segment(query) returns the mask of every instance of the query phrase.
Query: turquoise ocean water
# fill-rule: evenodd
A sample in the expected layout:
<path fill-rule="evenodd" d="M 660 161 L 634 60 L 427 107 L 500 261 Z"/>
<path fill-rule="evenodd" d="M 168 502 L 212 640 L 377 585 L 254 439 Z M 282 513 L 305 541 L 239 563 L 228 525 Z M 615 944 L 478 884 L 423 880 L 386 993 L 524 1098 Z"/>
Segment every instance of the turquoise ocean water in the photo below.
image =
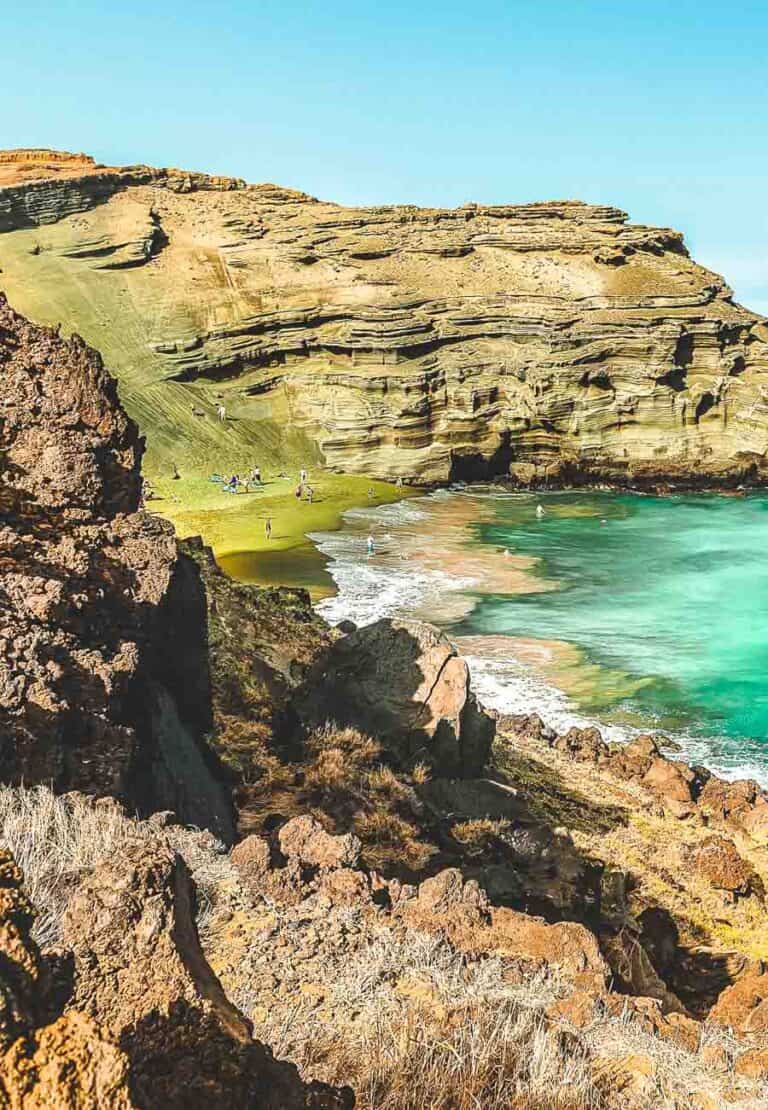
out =
<path fill-rule="evenodd" d="M 471 612 L 445 625 L 454 636 L 502 636 L 564 642 L 577 648 L 589 678 L 566 696 L 531 679 L 511 657 L 507 667 L 480 655 L 471 660 L 479 689 L 500 707 L 515 711 L 539 709 L 557 715 L 557 724 L 593 721 L 620 730 L 661 729 L 680 742 L 686 753 L 730 774 L 753 774 L 768 782 L 768 496 L 736 498 L 705 495 L 660 498 L 606 493 L 511 495 L 487 493 L 480 520 L 467 526 L 467 547 L 505 548 L 535 558 L 533 574 L 555 587 L 544 592 L 514 595 L 487 594 L 477 582 Z M 437 615 L 440 595 L 451 584 L 419 576 L 413 567 L 359 565 L 359 535 L 375 521 L 396 537 L 398 529 L 419 527 L 417 521 L 398 521 L 398 511 L 418 517 L 418 501 L 348 519 L 348 529 L 325 544 L 340 595 L 326 604 L 329 617 L 351 615 L 357 620 L 413 609 L 431 590 Z M 431 535 L 427 541 L 439 548 L 440 536 Z"/>
<path fill-rule="evenodd" d="M 768 497 L 728 498 L 713 496 L 666 498 L 602 495 L 558 495 L 537 500 L 545 510 L 539 519 L 529 501 L 503 500 L 496 505 L 496 521 L 478 526 L 478 540 L 539 557 L 538 573 L 559 583 L 554 591 L 511 597 L 483 597 L 458 631 L 508 634 L 563 640 L 581 647 L 590 660 L 645 681 L 627 702 L 605 707 L 657 722 L 661 726 L 765 741 L 768 761 Z M 590 710 L 588 698 L 581 707 Z"/>

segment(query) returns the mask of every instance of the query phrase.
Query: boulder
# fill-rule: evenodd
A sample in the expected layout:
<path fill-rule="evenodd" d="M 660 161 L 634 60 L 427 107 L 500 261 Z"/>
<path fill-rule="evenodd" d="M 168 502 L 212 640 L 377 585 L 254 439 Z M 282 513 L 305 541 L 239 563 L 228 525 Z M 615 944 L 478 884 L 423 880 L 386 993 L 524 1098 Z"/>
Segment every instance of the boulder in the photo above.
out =
<path fill-rule="evenodd" d="M 699 798 L 699 808 L 703 816 L 712 823 L 744 833 L 761 846 L 768 846 L 768 799 L 755 780 L 738 780 L 731 782 L 712 776 L 703 789 Z"/>
<path fill-rule="evenodd" d="M 298 703 L 303 717 L 314 726 L 329 720 L 353 726 L 381 741 L 402 762 L 427 761 L 443 775 L 472 777 L 483 770 L 495 732 L 495 721 L 479 707 L 470 687 L 469 667 L 445 636 L 436 627 L 416 621 L 383 619 L 341 638 L 332 645 L 320 669 L 316 668 Z"/>
<path fill-rule="evenodd" d="M 281 851 L 290 860 L 296 860 L 302 864 L 323 869 L 333 869 L 343 867 L 354 868 L 360 860 L 361 842 L 354 834 L 332 835 L 326 832 L 317 820 L 307 814 L 290 820 L 279 830 L 278 839 Z"/>
<path fill-rule="evenodd" d="M 745 1077 L 762 1081 L 768 1080 L 768 1048 L 749 1050 L 738 1056 L 734 1063 L 734 1070 L 737 1074 Z"/>
<path fill-rule="evenodd" d="M 642 777 L 642 784 L 658 797 L 675 817 L 681 818 L 688 817 L 694 812 L 695 804 L 693 789 L 695 774 L 686 764 L 668 760 L 660 755 L 652 758 L 648 768 Z"/>
<path fill-rule="evenodd" d="M 656 737 L 649 734 L 642 734 L 623 747 L 619 749 L 614 758 L 616 766 L 629 768 L 631 770 L 642 768 L 644 773 L 649 767 L 652 760 L 661 754 Z"/>
<path fill-rule="evenodd" d="M 609 749 L 603 740 L 600 731 L 595 727 L 583 729 L 572 727 L 565 734 L 558 736 L 554 743 L 554 748 L 578 761 L 602 765 L 607 761 L 609 754 Z"/>
<path fill-rule="evenodd" d="M 87 1110 L 91 1108 L 107 1108 L 111 1110 L 131 1110 L 136 1105 L 131 1097 L 128 1059 L 119 1047 L 107 1040 L 104 1032 L 94 1020 L 82 1013 L 71 1012 L 30 1035 L 17 1040 L 0 1060 L 0 1105 L 9 1110 Z"/>
<path fill-rule="evenodd" d="M 258 891 L 261 881 L 270 869 L 270 847 L 268 842 L 260 836 L 251 834 L 234 846 L 230 854 L 230 859 L 237 869 L 246 886 Z"/>
<path fill-rule="evenodd" d="M 487 897 L 476 881 L 466 881 L 458 868 L 449 868 L 422 882 L 418 887 L 414 897 L 403 897 L 401 892 L 393 911 L 412 927 L 426 932 L 446 934 L 457 947 L 472 946 L 476 935 L 490 920 L 490 907 Z"/>
<path fill-rule="evenodd" d="M 556 736 L 554 730 L 545 725 L 541 717 L 537 714 L 512 715 L 499 713 L 495 715 L 497 731 L 503 734 L 508 734 L 538 742 L 549 743 L 555 740 Z"/>
<path fill-rule="evenodd" d="M 592 1063 L 592 1070 L 599 1085 L 619 1098 L 616 1105 L 631 1107 L 646 1107 L 652 1105 L 652 1097 L 657 1088 L 657 1065 L 649 1055 L 644 1053 L 633 1053 L 619 1058 L 612 1056 L 596 1056 Z"/>
<path fill-rule="evenodd" d="M 740 826 L 744 833 L 750 837 L 755 843 L 762 847 L 768 847 L 768 800 L 762 793 L 757 796 L 752 807 L 740 816 Z"/>
<path fill-rule="evenodd" d="M 753 892 L 762 893 L 762 883 L 753 866 L 740 855 L 732 840 L 723 836 L 710 836 L 694 847 L 689 854 L 689 858 L 697 874 L 716 889 L 734 896 L 747 896 Z"/>
<path fill-rule="evenodd" d="M 738 780 L 731 782 L 712 776 L 703 789 L 698 800 L 700 811 L 703 816 L 714 822 L 729 825 L 736 828 L 742 828 L 743 822 L 763 794 L 755 780 Z"/>
<path fill-rule="evenodd" d="M 444 915 L 458 909 L 471 909 L 479 915 L 486 915 L 489 908 L 488 900 L 475 880 L 465 881 L 460 871 L 454 867 L 442 871 L 435 876 L 424 881 L 418 886 L 417 903 L 420 912 L 425 914 Z"/>
<path fill-rule="evenodd" d="M 578 984 L 602 988 L 607 980 L 608 968 L 602 956 L 595 935 L 584 926 L 575 922 L 548 923 L 543 919 L 504 907 L 492 909 L 485 950 L 499 955 L 518 958 L 558 970 Z"/>
<path fill-rule="evenodd" d="M 749 975 L 727 987 L 719 996 L 709 1015 L 709 1020 L 714 1023 L 731 1029 L 736 1034 L 768 1033 L 768 972 L 757 975 Z"/>

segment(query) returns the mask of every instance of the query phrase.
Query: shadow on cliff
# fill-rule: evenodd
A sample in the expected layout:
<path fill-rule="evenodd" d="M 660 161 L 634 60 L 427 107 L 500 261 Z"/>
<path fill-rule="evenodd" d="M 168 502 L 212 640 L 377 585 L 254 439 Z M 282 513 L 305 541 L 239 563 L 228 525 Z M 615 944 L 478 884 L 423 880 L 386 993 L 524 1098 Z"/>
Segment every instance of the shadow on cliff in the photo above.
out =
<path fill-rule="evenodd" d="M 261 1110 L 351 1110 L 355 1101 L 351 1088 L 332 1088 L 318 1082 L 304 1082 L 295 1064 L 275 1057 L 270 1047 L 256 1040 L 240 1041 L 227 1034 L 215 1020 L 199 1008 L 177 999 L 166 1011 L 154 1010 L 122 1034 L 119 1044 L 131 1062 L 131 1093 L 140 1110 L 195 1110 L 215 1106 L 257 1107 Z M 190 1044 L 199 1044 L 200 1051 L 191 1055 Z"/>
<path fill-rule="evenodd" d="M 60 791 L 74 789 L 98 795 L 115 794 L 143 815 L 159 809 L 173 809 L 184 821 L 209 829 L 229 843 L 235 837 L 230 778 L 206 742 L 213 723 L 205 590 L 198 567 L 176 549 L 167 525 L 143 514 L 112 518 L 70 506 L 65 513 L 46 509 L 23 489 L 25 473 L 19 466 L 6 466 L 4 494 L 11 537 L 0 560 L 0 573 L 7 577 L 0 599 L 14 626 L 13 651 L 24 660 L 23 670 L 16 663 L 18 694 L 0 714 L 0 773 L 6 782 L 45 783 Z M 130 472 L 109 477 L 120 488 L 130 481 Z"/>
<path fill-rule="evenodd" d="M 499 444 L 495 450 L 486 456 L 480 452 L 452 452 L 450 460 L 449 482 L 480 482 L 507 475 L 515 454 L 512 444 L 511 430 L 507 429 L 500 433 Z"/>

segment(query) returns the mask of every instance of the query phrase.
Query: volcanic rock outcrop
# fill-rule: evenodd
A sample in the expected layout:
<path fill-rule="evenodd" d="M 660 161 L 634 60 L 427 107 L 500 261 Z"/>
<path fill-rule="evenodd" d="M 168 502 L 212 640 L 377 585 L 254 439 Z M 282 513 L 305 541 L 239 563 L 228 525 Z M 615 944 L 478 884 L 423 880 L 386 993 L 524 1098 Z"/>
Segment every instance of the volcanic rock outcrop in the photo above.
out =
<path fill-rule="evenodd" d="M 172 460 L 180 450 L 207 462 L 229 453 L 312 451 L 337 469 L 426 481 L 510 473 L 519 482 L 596 479 L 638 483 L 677 479 L 690 484 L 763 479 L 768 438 L 768 333 L 763 318 L 736 305 L 724 280 L 690 260 L 678 231 L 630 225 L 618 208 L 567 201 L 440 210 L 403 206 L 348 208 L 273 186 L 141 166 L 109 168 L 55 152 L 11 151 L 0 155 L 0 261 L 2 284 L 18 308 L 34 319 L 75 329 L 100 350 L 119 377 L 126 407 L 149 438 L 150 458 Z M 215 404 L 223 400 L 232 419 L 223 429 L 215 417 Z"/>
<path fill-rule="evenodd" d="M 94 1020 L 81 1012 L 73 1011 L 50 1022 L 45 1021 L 46 967 L 37 946 L 30 937 L 33 910 L 21 889 L 23 876 L 8 852 L 0 851 L 0 1106 L 9 1110 L 42 1110 L 46 1107 L 67 1107 L 76 1110 L 87 1107 L 108 1107 L 112 1110 L 130 1110 L 134 1106 L 128 1087 L 128 1061 L 125 1055 Z"/>
<path fill-rule="evenodd" d="M 53 783 L 57 788 L 124 796 L 143 809 L 173 808 L 197 824 L 211 826 L 225 838 L 232 836 L 232 815 L 227 796 L 200 741 L 208 721 L 187 711 L 191 696 L 174 667 L 179 654 L 187 661 L 192 650 L 182 619 L 199 607 L 203 589 L 182 571 L 171 526 L 139 512 L 141 439 L 117 399 L 116 388 L 97 355 L 77 337 L 63 341 L 55 331 L 32 326 L 0 299 L 0 753 L 0 780 Z M 204 652 L 204 627 L 196 632 L 199 653 Z"/>
<path fill-rule="evenodd" d="M 494 733 L 493 720 L 481 710 L 471 689 L 468 665 L 445 636 L 434 627 L 417 621 L 383 619 L 339 639 L 322 660 L 322 675 L 311 681 L 299 704 L 316 725 L 331 718 L 340 724 L 351 724 L 391 747 L 404 763 L 421 759 L 438 768 L 441 775 L 480 775 L 489 756 Z"/>

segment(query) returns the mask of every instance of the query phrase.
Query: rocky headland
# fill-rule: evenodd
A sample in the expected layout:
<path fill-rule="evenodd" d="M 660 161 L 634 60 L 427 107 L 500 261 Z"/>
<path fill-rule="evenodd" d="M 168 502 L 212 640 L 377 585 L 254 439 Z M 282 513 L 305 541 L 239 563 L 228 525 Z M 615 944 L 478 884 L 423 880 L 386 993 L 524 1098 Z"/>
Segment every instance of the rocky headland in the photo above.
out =
<path fill-rule="evenodd" d="M 768 440 L 768 332 L 763 318 L 735 304 L 725 280 L 692 261 L 678 231 L 632 225 L 619 209 L 573 201 L 435 209 L 399 206 L 349 208 L 275 186 L 145 166 L 103 167 L 84 156 L 42 151 L 8 151 L 0 154 L 0 263 L 3 286 L 17 308 L 40 323 L 61 323 L 99 349 L 118 378 L 126 408 L 148 437 L 150 468 L 180 459 L 214 469 L 221 458 L 314 459 L 341 471 L 426 483 L 504 475 L 521 484 L 591 482 L 706 485 L 764 481 Z M 220 402 L 232 417 L 223 428 L 215 415 Z"/>
<path fill-rule="evenodd" d="M 183 543 L 138 505 L 142 441 L 98 355 L 79 339 L 31 324 L 2 302 L 0 314 L 0 896 L 0 1105 L 12 1107 L 446 1107 L 760 1107 L 768 1097 L 768 933 L 766 921 L 768 798 L 753 782 L 730 783 L 671 758 L 662 737 L 644 737 L 628 747 L 609 747 L 595 729 L 557 735 L 536 717 L 498 718 L 476 702 L 465 661 L 438 630 L 411 620 L 329 628 L 301 590 L 259 589 L 227 579 L 200 541 Z"/>

